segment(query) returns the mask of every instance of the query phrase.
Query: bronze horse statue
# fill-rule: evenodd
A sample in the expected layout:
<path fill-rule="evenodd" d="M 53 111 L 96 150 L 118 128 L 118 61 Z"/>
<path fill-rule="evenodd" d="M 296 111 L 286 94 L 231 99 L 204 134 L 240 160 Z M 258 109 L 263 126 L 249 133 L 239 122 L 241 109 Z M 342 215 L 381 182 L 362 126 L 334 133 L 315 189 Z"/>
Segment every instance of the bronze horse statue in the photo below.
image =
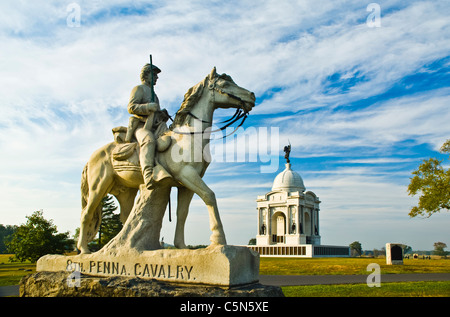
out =
<path fill-rule="evenodd" d="M 214 111 L 219 108 L 234 108 L 238 109 L 233 117 L 245 119 L 248 113 L 255 106 L 255 94 L 235 84 L 231 77 L 225 74 L 219 75 L 214 67 L 210 74 L 203 80 L 188 90 L 171 126 L 157 141 L 156 163 L 154 174 L 161 179 L 169 178 L 178 190 L 177 219 L 174 244 L 177 248 L 186 248 L 184 236 L 184 227 L 193 193 L 197 194 L 207 206 L 212 234 L 210 238 L 212 244 L 226 245 L 226 240 L 220 217 L 214 192 L 205 184 L 202 178 L 210 162 L 209 144 Z M 126 127 L 120 127 L 112 130 L 116 133 L 115 141 L 108 144 L 95 151 L 85 166 L 82 175 L 81 187 L 82 197 L 82 210 L 80 232 L 77 246 L 81 253 L 89 253 L 88 243 L 93 240 L 99 229 L 102 212 L 101 200 L 109 193 L 116 197 L 120 205 L 121 221 L 125 223 L 133 207 L 140 185 L 144 183 L 139 163 L 139 147 L 136 142 L 126 143 L 122 141 L 126 132 Z"/>

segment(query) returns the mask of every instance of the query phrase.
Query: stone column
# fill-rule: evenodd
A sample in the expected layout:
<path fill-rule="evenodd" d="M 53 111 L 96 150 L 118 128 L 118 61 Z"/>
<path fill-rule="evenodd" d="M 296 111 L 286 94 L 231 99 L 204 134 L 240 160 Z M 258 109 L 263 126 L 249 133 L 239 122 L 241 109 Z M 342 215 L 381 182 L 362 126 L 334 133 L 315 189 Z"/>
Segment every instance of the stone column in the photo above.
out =
<path fill-rule="evenodd" d="M 319 208 L 316 209 L 316 214 L 317 214 L 316 218 L 317 224 L 316 222 L 317 230 L 317 235 L 320 235 L 319 219 Z"/>
<path fill-rule="evenodd" d="M 261 215 L 261 208 L 257 207 L 257 209 L 256 207 L 258 215 L 257 220 L 258 218 L 257 225 L 257 235 L 261 235 L 261 217 L 260 219 Z"/>
<path fill-rule="evenodd" d="M 300 225 L 301 223 L 301 228 L 305 229 L 303 228 L 304 224 L 304 212 L 303 207 L 304 206 L 300 205 L 300 216 L 299 214 L 300 220 L 299 229 L 300 231 Z M 299 231 L 300 235 L 301 234 L 304 233 Z"/>

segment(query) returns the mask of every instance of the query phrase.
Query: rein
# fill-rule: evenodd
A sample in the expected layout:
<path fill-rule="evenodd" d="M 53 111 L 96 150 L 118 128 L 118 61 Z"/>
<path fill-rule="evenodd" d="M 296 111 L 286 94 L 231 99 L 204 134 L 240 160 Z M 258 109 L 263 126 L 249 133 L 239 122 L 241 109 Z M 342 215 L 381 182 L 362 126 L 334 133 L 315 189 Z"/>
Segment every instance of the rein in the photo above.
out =
<path fill-rule="evenodd" d="M 229 119 L 221 122 L 219 123 L 227 123 L 222 127 L 218 129 L 210 131 L 211 132 L 217 132 L 225 130 L 227 128 L 238 121 L 242 119 L 242 120 L 232 133 L 229 134 L 222 138 L 224 138 L 234 133 L 237 129 L 243 125 L 245 121 L 249 114 L 244 112 L 240 109 L 241 108 L 237 109 L 235 114 Z M 191 116 L 195 119 L 200 121 L 204 123 L 210 123 L 210 122 L 202 120 L 193 114 L 189 111 L 187 114 Z M 200 134 L 204 133 L 204 131 L 200 132 L 180 132 L 174 131 L 174 132 L 182 134 Z"/>
<path fill-rule="evenodd" d="M 237 108 L 236 113 L 229 119 L 219 123 L 226 123 L 224 126 L 218 129 L 210 131 L 211 133 L 216 132 L 222 131 L 238 121 L 242 119 L 242 120 L 239 124 L 230 134 L 226 135 L 221 138 L 225 138 L 236 132 L 244 123 L 248 116 L 248 112 L 243 110 L 245 102 L 240 98 L 234 95 L 219 89 L 215 87 L 215 82 L 214 85 L 210 86 L 210 89 L 218 92 L 221 94 L 227 95 L 229 98 L 237 100 L 241 103 L 240 108 Z M 199 118 L 190 111 L 188 111 L 187 114 L 195 119 L 200 121 L 204 123 L 212 124 L 212 122 L 206 121 L 200 118 Z M 203 134 L 205 131 L 199 132 L 180 132 L 173 130 L 172 131 L 178 134 L 188 134 L 186 135 Z M 169 118 L 173 121 L 169 115 Z"/>

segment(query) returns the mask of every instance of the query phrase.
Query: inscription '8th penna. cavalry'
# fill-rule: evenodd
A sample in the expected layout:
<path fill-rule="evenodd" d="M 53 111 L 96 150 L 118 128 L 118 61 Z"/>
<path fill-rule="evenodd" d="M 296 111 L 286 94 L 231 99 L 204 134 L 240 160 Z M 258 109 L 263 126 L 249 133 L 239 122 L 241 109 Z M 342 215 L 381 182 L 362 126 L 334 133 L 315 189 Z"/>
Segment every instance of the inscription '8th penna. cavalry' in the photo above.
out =
<path fill-rule="evenodd" d="M 100 261 L 74 262 L 70 258 L 67 262 L 66 271 L 77 271 L 88 275 L 92 274 L 96 275 L 115 276 L 140 277 L 145 278 L 168 279 L 184 281 L 192 281 L 196 279 L 192 276 L 193 266 L 185 265 L 180 265 L 145 263 L 123 263 L 115 261 Z"/>

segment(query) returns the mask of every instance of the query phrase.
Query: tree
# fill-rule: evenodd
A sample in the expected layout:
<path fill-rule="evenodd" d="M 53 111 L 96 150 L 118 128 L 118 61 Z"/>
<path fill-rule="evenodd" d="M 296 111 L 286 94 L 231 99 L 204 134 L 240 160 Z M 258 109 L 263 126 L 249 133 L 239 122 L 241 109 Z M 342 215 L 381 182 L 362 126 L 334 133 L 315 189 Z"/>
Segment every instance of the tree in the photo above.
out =
<path fill-rule="evenodd" d="M 116 206 L 112 196 L 107 194 L 102 200 L 102 220 L 99 231 L 98 245 L 99 249 L 108 242 L 115 236 L 119 233 L 123 226 L 119 214 L 115 214 L 114 211 L 116 211 L 118 207 Z"/>
<path fill-rule="evenodd" d="M 248 245 L 256 245 L 256 238 L 253 238 L 249 240 Z"/>
<path fill-rule="evenodd" d="M 5 226 L 0 224 L 0 254 L 5 253 L 6 253 L 7 249 L 6 245 L 5 244 L 5 240 L 6 240 L 8 236 L 12 235 L 17 228 L 17 226 L 13 226 L 7 225 Z"/>
<path fill-rule="evenodd" d="M 434 250 L 433 252 L 435 255 L 446 256 L 446 251 L 444 251 L 444 248 L 447 248 L 447 245 L 445 243 L 441 242 L 435 242 L 434 245 Z"/>
<path fill-rule="evenodd" d="M 360 257 L 362 253 L 362 247 L 360 242 L 356 241 L 352 243 L 349 246 L 351 250 L 352 253 L 355 253 L 356 252 Z"/>
<path fill-rule="evenodd" d="M 433 214 L 443 209 L 450 210 L 450 168 L 446 169 L 441 165 L 442 161 L 435 158 L 431 158 L 427 160 L 424 160 L 417 170 L 412 172 L 414 176 L 411 181 L 408 187 L 408 195 L 413 196 L 420 193 L 418 205 L 412 208 L 409 214 L 410 217 L 414 217 L 419 215 L 429 217 Z M 450 138 L 441 147 L 440 152 L 450 154 Z"/>
<path fill-rule="evenodd" d="M 385 256 L 386 254 L 385 248 L 383 247 L 380 249 L 375 249 L 374 247 L 373 252 L 374 257 Z"/>
<path fill-rule="evenodd" d="M 35 262 L 42 256 L 48 254 L 62 254 L 73 245 L 73 240 L 69 239 L 69 232 L 63 233 L 58 233 L 56 227 L 51 220 L 44 219 L 42 211 L 36 211 L 30 216 L 25 217 L 29 220 L 25 224 L 18 226 L 16 231 L 11 235 L 6 243 L 9 252 L 14 254 L 14 260 L 24 261 L 29 259 L 31 262 Z"/>
<path fill-rule="evenodd" d="M 412 248 L 411 246 L 403 245 L 402 244 L 403 254 L 408 254 L 406 253 L 412 252 Z"/>

